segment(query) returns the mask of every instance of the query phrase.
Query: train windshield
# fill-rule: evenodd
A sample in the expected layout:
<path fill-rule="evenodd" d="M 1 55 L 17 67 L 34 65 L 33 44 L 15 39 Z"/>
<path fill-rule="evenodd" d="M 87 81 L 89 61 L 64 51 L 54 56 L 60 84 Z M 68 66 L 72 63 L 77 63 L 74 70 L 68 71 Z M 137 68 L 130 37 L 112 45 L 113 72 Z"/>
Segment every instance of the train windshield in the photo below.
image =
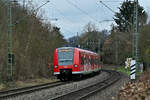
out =
<path fill-rule="evenodd" d="M 58 65 L 72 65 L 73 63 L 74 49 L 72 48 L 68 48 L 70 49 L 58 49 L 58 53 L 57 51 L 58 57 Z"/>

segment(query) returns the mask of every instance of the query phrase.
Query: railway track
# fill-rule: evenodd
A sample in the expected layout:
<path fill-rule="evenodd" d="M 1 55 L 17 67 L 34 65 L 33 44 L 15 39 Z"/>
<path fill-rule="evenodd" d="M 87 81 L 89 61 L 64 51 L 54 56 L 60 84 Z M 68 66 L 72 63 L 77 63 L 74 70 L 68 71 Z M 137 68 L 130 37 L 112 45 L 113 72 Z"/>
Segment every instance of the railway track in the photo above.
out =
<path fill-rule="evenodd" d="M 84 88 L 74 91 L 64 95 L 58 96 L 54 98 L 48 100 L 82 100 L 84 98 L 89 97 L 87 96 L 91 95 L 97 91 L 98 91 L 97 89 L 101 90 L 101 89 L 106 87 L 109 85 L 110 85 L 119 79 L 118 74 L 120 73 L 110 71 L 106 71 L 104 72 L 108 72 L 110 77 L 107 79 L 101 82 L 96 84 L 92 84 L 91 86 L 88 86 Z M 57 86 L 64 85 L 70 83 L 71 83 L 71 81 L 69 82 L 62 82 L 58 81 L 56 82 L 50 83 L 38 85 L 29 87 L 14 89 L 5 91 L 1 91 L 0 94 L 0 100 L 2 99 L 6 99 L 11 98 L 22 95 L 27 94 L 34 92 L 43 90 L 44 89 L 49 89 Z M 114 80 L 112 82 L 112 79 L 116 79 Z M 95 89 L 95 91 L 92 90 Z M 106 85 L 104 84 L 107 84 L 107 86 Z M 101 85 L 98 85 L 99 84 Z"/>
<path fill-rule="evenodd" d="M 102 82 L 98 82 L 89 86 L 87 86 L 83 88 L 79 89 L 75 91 L 70 92 L 66 94 L 58 96 L 54 98 L 48 99 L 49 100 L 86 100 L 87 98 L 95 93 L 100 91 L 111 85 L 120 79 L 121 77 L 120 73 L 114 71 L 106 70 L 108 71 L 104 70 L 109 73 L 109 77 L 103 81 Z"/>
<path fill-rule="evenodd" d="M 43 84 L 29 87 L 14 89 L 5 91 L 1 91 L 0 94 L 0 100 L 3 99 L 4 99 L 17 96 L 20 95 L 29 93 L 42 90 L 43 89 L 51 88 L 57 86 L 66 84 L 68 83 L 58 81 L 56 82 Z"/>

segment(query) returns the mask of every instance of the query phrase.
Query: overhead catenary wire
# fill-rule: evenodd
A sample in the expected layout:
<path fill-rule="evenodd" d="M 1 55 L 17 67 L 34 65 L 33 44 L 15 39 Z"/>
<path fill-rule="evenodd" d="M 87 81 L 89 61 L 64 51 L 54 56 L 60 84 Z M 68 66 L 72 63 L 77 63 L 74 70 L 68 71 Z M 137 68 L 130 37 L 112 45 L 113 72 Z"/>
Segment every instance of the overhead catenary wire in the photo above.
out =
<path fill-rule="evenodd" d="M 74 34 L 76 33 L 74 33 L 69 30 L 65 28 L 62 28 L 69 33 Z"/>
<path fill-rule="evenodd" d="M 96 4 L 98 9 L 101 9 L 102 10 L 101 14 L 102 13 L 106 16 L 107 16 L 106 11 L 107 10 L 103 8 L 104 6 L 99 7 L 101 6 L 97 3 Z M 113 21 L 115 20 L 108 18 L 106 19 L 106 18 L 98 22 L 100 23 Z M 109 17 L 110 17 L 110 16 L 109 15 Z M 112 17 L 111 16 L 111 18 L 112 18 Z"/>
<path fill-rule="evenodd" d="M 52 4 L 54 7 L 59 13 L 59 15 L 60 13 L 62 17 L 66 18 L 66 17 L 61 10 L 57 8 L 54 4 Z M 69 33 L 74 34 L 74 33 L 69 30 L 65 28 L 62 28 Z M 67 19 L 69 18 L 66 19 L 70 21 L 68 22 L 71 22 L 71 19 Z M 61 33 L 66 34 L 64 32 Z M 71 24 L 73 25 L 72 22 Z"/>
<path fill-rule="evenodd" d="M 101 20 L 103 21 L 99 21 L 99 23 L 108 22 L 113 21 L 115 20 Z"/>
<path fill-rule="evenodd" d="M 54 5 L 53 6 L 55 9 L 56 10 L 60 13 L 58 14 L 62 14 L 60 15 L 63 16 L 65 19 L 66 17 L 60 9 L 55 6 L 57 5 L 53 4 L 50 5 Z M 72 22 L 70 18 L 68 18 L 66 19 L 70 22 Z"/>
<path fill-rule="evenodd" d="M 32 11 L 37 11 L 42 7 L 51 1 L 47 0 L 47 1 L 38 7 L 34 10 Z M 29 15 L 25 15 L 27 16 L 24 16 L 20 19 L 16 21 L 13 25 L 15 25 L 19 23 L 21 21 Z"/>
<path fill-rule="evenodd" d="M 115 14 L 116 12 L 104 3 L 102 1 L 98 1 L 111 11 Z M 123 18 L 121 19 L 131 25 L 133 24 L 127 20 L 122 16 Z"/>
<path fill-rule="evenodd" d="M 113 24 L 114 23 L 114 20 L 113 17 L 110 16 L 108 16 L 108 13 L 106 13 L 107 12 L 103 5 L 101 7 L 98 3 L 99 2 L 95 3 L 97 6 L 98 9 L 100 9 L 102 11 L 100 12 L 102 15 L 104 15 L 104 16 L 108 16 L 107 18 L 106 17 L 104 18 L 103 16 L 101 19 L 103 19 L 99 21 L 99 24 L 105 28 L 105 27 L 108 27 L 108 25 L 106 25 L 105 23 Z M 110 25 L 109 25 L 110 26 Z"/>
<path fill-rule="evenodd" d="M 68 29 L 64 28 L 62 29 L 66 32 L 62 32 L 61 30 L 61 33 L 66 35 L 66 33 L 68 37 L 65 38 L 68 38 L 73 37 L 72 34 L 75 36 L 74 33 L 70 32 Z"/>
<path fill-rule="evenodd" d="M 71 19 L 64 15 L 62 11 L 57 7 L 56 6 L 55 4 L 51 3 L 51 6 L 52 4 L 56 11 L 57 10 L 61 16 L 65 18 L 70 22 L 72 22 Z M 64 28 L 61 29 L 65 30 L 67 33 L 68 31 L 67 35 L 69 33 L 75 35 L 77 34 L 73 32 L 68 29 Z M 61 32 L 64 34 L 67 34 L 63 32 Z M 69 23 L 73 25 L 75 24 Z"/>
<path fill-rule="evenodd" d="M 89 15 L 86 11 L 83 10 L 75 4 L 68 0 L 66 0 L 69 4 L 73 6 L 81 12 L 83 13 L 93 20 L 98 23 L 98 20 L 94 18 L 94 17 Z"/>
<path fill-rule="evenodd" d="M 98 1 L 102 4 L 111 11 L 111 12 L 116 13 L 116 12 L 104 3 L 102 2 L 104 1 Z"/>
<path fill-rule="evenodd" d="M 116 1 L 118 0 L 111 1 L 107 1 L 109 0 L 105 1 L 107 0 L 101 2 L 124 2 L 126 0 L 123 1 L 118 1 L 120 0 Z"/>
<path fill-rule="evenodd" d="M 57 8 L 55 4 L 51 3 L 51 6 L 52 4 L 55 9 L 56 10 L 60 13 L 62 17 L 66 18 L 69 22 L 72 22 L 72 19 L 71 19 L 65 15 L 64 14 L 58 7 Z M 83 21 L 85 20 L 80 19 Z M 73 25 L 73 24 L 72 23 L 72 25 Z"/>

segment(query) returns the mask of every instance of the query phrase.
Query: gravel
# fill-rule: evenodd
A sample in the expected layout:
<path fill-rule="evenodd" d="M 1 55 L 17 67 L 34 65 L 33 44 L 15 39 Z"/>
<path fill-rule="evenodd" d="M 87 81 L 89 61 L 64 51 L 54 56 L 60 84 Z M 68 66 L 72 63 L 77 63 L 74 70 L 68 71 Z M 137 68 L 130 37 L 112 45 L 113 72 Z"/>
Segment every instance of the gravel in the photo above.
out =
<path fill-rule="evenodd" d="M 112 85 L 108 87 L 104 90 L 95 94 L 87 99 L 88 100 L 113 100 L 117 95 L 119 91 L 125 84 L 129 82 L 129 77 L 126 75 L 122 73 L 121 72 L 122 76 L 121 80 L 120 80 Z"/>
<path fill-rule="evenodd" d="M 45 89 L 41 91 L 37 91 L 32 93 L 21 95 L 14 97 L 9 98 L 7 99 L 3 99 L 6 100 L 49 100 L 54 97 L 64 94 L 68 93 L 68 92 L 82 88 L 88 85 L 90 85 L 95 82 L 100 81 L 98 80 L 102 81 L 108 77 L 108 73 L 104 72 L 102 72 L 102 73 L 98 75 L 91 78 L 89 78 L 85 80 L 80 81 L 76 81 L 71 83 L 60 86 L 54 87 L 55 88 Z"/>

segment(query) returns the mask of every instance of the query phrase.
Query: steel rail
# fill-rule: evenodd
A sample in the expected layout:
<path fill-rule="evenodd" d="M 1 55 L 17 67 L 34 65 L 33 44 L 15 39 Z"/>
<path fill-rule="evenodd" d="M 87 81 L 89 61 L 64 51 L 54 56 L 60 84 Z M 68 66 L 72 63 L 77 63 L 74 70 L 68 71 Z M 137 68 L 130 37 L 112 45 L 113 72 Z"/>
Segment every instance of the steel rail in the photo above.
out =
<path fill-rule="evenodd" d="M 84 100 L 93 95 L 96 93 L 97 93 L 105 89 L 110 86 L 114 83 L 118 81 L 121 77 L 121 74 L 118 72 L 114 74 L 117 74 L 112 77 L 111 78 L 108 82 L 107 79 L 105 83 L 104 81 L 105 85 L 100 86 L 102 87 L 97 88 L 94 90 L 86 94 L 81 97 L 80 97 L 76 100 Z M 112 79 L 113 79 L 113 80 L 112 81 Z"/>
<path fill-rule="evenodd" d="M 82 100 L 90 96 L 90 95 L 94 95 L 92 94 L 102 90 L 116 82 L 118 80 L 119 80 L 121 75 L 120 74 L 120 73 L 113 71 L 108 70 L 104 70 L 104 71 L 109 73 L 109 77 L 103 81 L 99 82 L 96 83 L 89 86 L 87 86 L 83 88 L 73 91 L 70 92 L 56 97 L 49 99 L 50 100 Z"/>
<path fill-rule="evenodd" d="M 50 88 L 61 85 L 67 84 L 67 81 L 66 83 L 64 82 L 56 81 L 58 82 L 49 83 L 38 85 L 28 87 L 13 89 L 5 91 L 0 91 L 0 99 L 8 98 L 23 94 L 28 93 L 30 93 L 44 89 Z"/>

